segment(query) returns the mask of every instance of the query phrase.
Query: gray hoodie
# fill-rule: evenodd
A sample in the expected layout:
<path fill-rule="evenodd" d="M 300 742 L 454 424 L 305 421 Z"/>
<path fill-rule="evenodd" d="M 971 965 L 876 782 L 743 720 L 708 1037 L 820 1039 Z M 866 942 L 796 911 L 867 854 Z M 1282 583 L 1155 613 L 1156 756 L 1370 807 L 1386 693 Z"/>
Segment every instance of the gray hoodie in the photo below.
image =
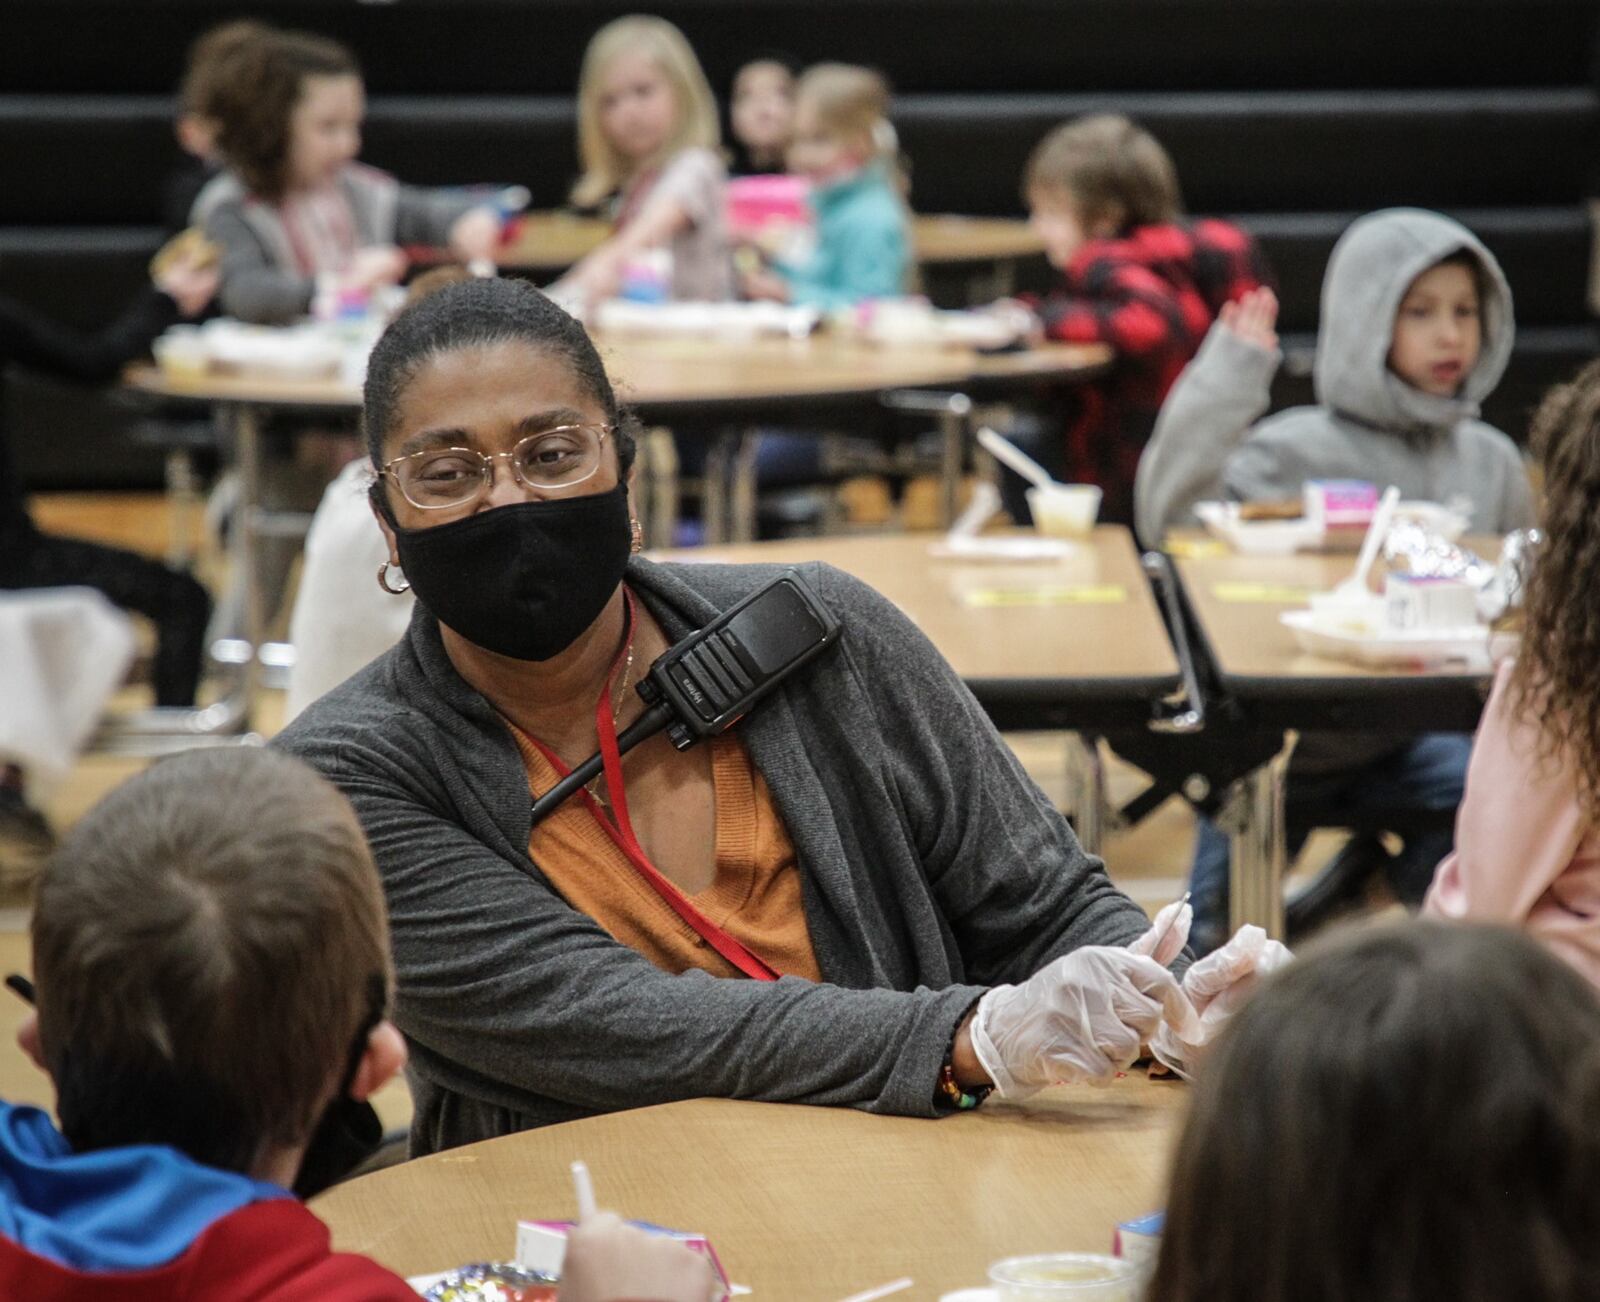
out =
<path fill-rule="evenodd" d="M 1501 378 L 1512 350 L 1513 326 L 1511 292 L 1493 256 L 1467 228 L 1436 213 L 1415 209 L 1390 209 L 1364 216 L 1348 227 L 1334 248 L 1324 280 L 1314 374 L 1317 406 L 1293 408 L 1260 421 L 1270 404 L 1269 387 L 1282 355 L 1246 342 L 1218 322 L 1169 393 L 1138 469 L 1135 488 L 1137 529 L 1146 542 L 1157 543 L 1170 528 L 1196 523 L 1192 508 L 1198 500 L 1253 500 L 1294 498 L 1307 478 L 1353 478 L 1400 487 L 1404 498 L 1440 501 L 1470 499 L 1472 531 L 1501 533 L 1534 524 L 1534 504 L 1522 458 L 1509 437 L 1478 419 L 1479 404 Z M 1464 249 L 1481 265 L 1483 339 L 1478 360 L 1454 399 L 1429 395 L 1405 383 L 1386 367 L 1396 313 L 1409 284 L 1427 268 Z"/>

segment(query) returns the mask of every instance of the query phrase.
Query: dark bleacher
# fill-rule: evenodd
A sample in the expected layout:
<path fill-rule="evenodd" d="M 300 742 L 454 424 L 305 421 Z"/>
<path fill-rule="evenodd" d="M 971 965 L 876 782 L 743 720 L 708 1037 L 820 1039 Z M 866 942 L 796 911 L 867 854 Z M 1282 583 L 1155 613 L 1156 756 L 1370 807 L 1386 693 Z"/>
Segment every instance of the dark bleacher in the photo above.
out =
<path fill-rule="evenodd" d="M 687 0 L 652 7 L 685 27 L 719 89 L 748 52 L 781 47 L 800 59 L 851 58 L 881 66 L 900 88 L 896 120 L 913 165 L 913 201 L 920 210 L 1018 214 L 1021 161 L 1048 127 L 1079 112 L 1116 108 L 1144 121 L 1173 152 L 1190 210 L 1233 215 L 1260 235 L 1282 279 L 1285 329 L 1302 349 L 1315 325 L 1318 288 L 1327 253 L 1342 227 L 1363 209 L 1405 203 L 1437 207 L 1467 221 L 1502 259 L 1518 300 L 1519 343 L 1511 374 L 1488 414 L 1516 433 L 1537 390 L 1596 349 L 1595 323 L 1584 300 L 1591 235 L 1585 204 L 1600 168 L 1600 109 L 1592 69 L 1600 7 L 1591 0 L 972 0 Z M 323 3 L 216 4 L 206 0 L 9 0 L 0 57 L 0 288 L 83 325 L 106 317 L 137 282 L 160 235 L 163 178 L 179 158 L 169 130 L 170 96 L 188 41 L 214 22 L 245 12 L 330 33 L 351 43 L 364 62 L 370 89 L 367 160 L 422 183 L 523 182 L 541 207 L 559 202 L 575 173 L 573 90 L 582 47 L 598 24 L 634 6 L 573 0 L 408 0 L 387 4 Z M 100 404 L 64 403 L 58 392 L 16 385 L 12 414 L 26 469 L 39 485 L 154 479 L 156 462 L 107 434 Z M 1283 396 L 1304 398 L 1305 382 L 1285 374 Z M 1039 282 L 1047 271 L 1037 260 L 1023 274 Z"/>

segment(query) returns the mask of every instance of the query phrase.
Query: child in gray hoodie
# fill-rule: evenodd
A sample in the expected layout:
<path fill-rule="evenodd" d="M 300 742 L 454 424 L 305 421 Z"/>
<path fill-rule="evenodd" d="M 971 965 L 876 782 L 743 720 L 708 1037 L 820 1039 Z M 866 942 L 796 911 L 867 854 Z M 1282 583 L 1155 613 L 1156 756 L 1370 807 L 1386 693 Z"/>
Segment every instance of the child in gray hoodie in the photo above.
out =
<path fill-rule="evenodd" d="M 1172 527 L 1194 524 L 1197 501 L 1297 499 L 1306 480 L 1348 478 L 1398 485 L 1405 499 L 1470 501 L 1470 530 L 1501 533 L 1534 524 L 1533 498 L 1521 455 L 1508 436 L 1477 418 L 1480 403 L 1504 372 L 1514 339 L 1511 294 L 1495 258 L 1465 227 L 1438 214 L 1416 209 L 1391 209 L 1364 216 L 1349 226 L 1334 248 L 1324 280 L 1314 370 L 1317 406 L 1292 408 L 1263 420 L 1278 362 L 1275 298 L 1261 289 L 1225 309 L 1166 400 L 1136 474 L 1136 518 L 1141 537 L 1157 544 Z M 1292 765 L 1289 804 L 1291 841 L 1303 841 L 1306 831 L 1294 813 L 1313 804 L 1445 811 L 1459 803 L 1471 741 L 1463 735 L 1437 734 L 1419 737 L 1303 736 Z M 1219 830 L 1202 818 L 1191 877 L 1196 911 L 1193 943 L 1202 951 L 1224 934 L 1229 843 Z M 1452 838 L 1442 825 L 1437 832 L 1413 834 L 1387 868 L 1391 883 L 1406 903 L 1418 903 Z"/>

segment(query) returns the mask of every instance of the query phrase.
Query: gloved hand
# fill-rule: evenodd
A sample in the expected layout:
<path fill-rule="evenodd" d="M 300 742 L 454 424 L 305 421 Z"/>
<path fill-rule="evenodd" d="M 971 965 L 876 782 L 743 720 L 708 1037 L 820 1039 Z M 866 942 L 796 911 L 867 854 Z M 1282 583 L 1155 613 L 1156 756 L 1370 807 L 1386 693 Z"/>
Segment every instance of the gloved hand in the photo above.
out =
<path fill-rule="evenodd" d="M 1262 977 L 1291 961 L 1292 954 L 1280 941 L 1270 940 L 1259 926 L 1245 925 L 1227 943 L 1190 967 L 1185 975 L 1182 987 L 1198 1016 L 1188 1027 L 1161 1026 L 1149 1042 L 1156 1059 L 1186 1078 L 1191 1077 L 1211 1041 L 1242 1004 L 1247 1001 Z"/>
<path fill-rule="evenodd" d="M 973 1050 L 1000 1097 L 1013 1100 L 1026 1097 L 1050 1084 L 1075 1082 L 1107 1083 L 1136 1059 L 1143 1044 L 1165 1025 L 1188 1028 L 1196 1015 L 1174 976 L 1155 959 L 1118 947 L 1090 946 L 1059 957 L 1022 984 L 997 986 L 981 997 L 969 1029 Z"/>
<path fill-rule="evenodd" d="M 1131 952 L 1151 957 L 1164 967 L 1169 966 L 1182 952 L 1188 940 L 1194 916 L 1193 908 L 1186 898 L 1168 904 L 1158 912 L 1149 930 L 1127 947 Z"/>

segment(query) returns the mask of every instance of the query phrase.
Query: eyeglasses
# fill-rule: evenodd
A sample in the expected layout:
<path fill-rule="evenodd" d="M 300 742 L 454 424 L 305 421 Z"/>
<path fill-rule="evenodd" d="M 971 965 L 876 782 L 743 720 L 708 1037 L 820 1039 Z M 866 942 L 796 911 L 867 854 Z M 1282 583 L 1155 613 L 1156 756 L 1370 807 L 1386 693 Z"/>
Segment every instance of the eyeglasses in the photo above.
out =
<path fill-rule="evenodd" d="M 427 511 L 476 503 L 493 488 L 495 460 L 508 459 L 515 480 L 525 488 L 548 491 L 567 490 L 591 478 L 599 468 L 604 438 L 614 430 L 612 426 L 584 424 L 553 427 L 526 436 L 508 451 L 485 455 L 473 449 L 455 447 L 430 449 L 393 459 L 379 473 L 392 479 L 410 504 Z"/>

